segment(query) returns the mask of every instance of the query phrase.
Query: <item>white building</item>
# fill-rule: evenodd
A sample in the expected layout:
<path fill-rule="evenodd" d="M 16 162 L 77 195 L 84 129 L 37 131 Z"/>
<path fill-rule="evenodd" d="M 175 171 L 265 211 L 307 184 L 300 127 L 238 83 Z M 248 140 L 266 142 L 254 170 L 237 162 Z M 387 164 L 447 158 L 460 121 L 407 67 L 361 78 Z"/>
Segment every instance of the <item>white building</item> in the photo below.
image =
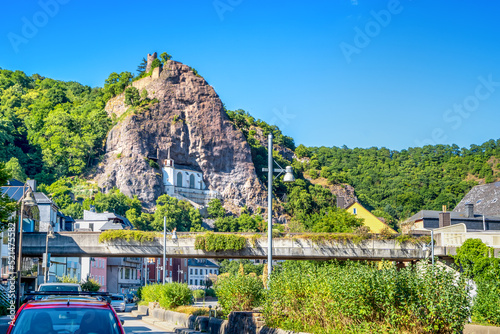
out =
<path fill-rule="evenodd" d="M 168 150 L 168 158 L 161 161 L 162 167 L 162 172 L 164 188 L 164 192 L 168 195 L 182 200 L 186 199 L 193 202 L 199 206 L 206 206 L 211 199 L 221 197 L 217 191 L 209 190 L 203 180 L 203 174 L 201 171 L 188 166 L 179 165 L 174 163 L 174 160 L 170 158 L 170 150 Z"/>
<path fill-rule="evenodd" d="M 205 259 L 189 259 L 188 262 L 188 284 L 191 289 L 200 289 L 205 288 L 209 275 L 218 275 L 219 271 L 219 265 L 211 260 Z"/>

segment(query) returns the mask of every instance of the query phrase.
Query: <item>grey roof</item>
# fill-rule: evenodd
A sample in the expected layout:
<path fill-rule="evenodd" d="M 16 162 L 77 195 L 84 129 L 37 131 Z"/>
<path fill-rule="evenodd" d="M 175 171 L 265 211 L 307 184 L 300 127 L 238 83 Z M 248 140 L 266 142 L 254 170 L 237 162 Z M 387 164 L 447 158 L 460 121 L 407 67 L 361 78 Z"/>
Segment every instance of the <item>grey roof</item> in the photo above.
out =
<path fill-rule="evenodd" d="M 112 221 L 107 221 L 100 229 L 101 231 L 112 230 L 121 230 L 126 229 L 126 225 L 124 224 L 119 223 L 115 223 Z"/>
<path fill-rule="evenodd" d="M 422 210 L 407 219 L 407 222 L 412 222 L 424 219 L 439 219 L 439 214 L 443 211 L 429 210 Z M 462 220 L 483 220 L 483 215 L 479 214 L 474 214 L 474 218 L 469 218 L 465 217 L 465 212 L 454 212 L 450 212 L 450 218 L 453 220 L 459 219 Z M 496 216 L 485 215 L 485 219 L 490 220 L 495 220 L 500 221 L 500 217 Z"/>
<path fill-rule="evenodd" d="M 52 204 L 53 202 L 47 195 L 41 192 L 35 192 L 34 194 L 35 200 L 37 204 Z"/>
<path fill-rule="evenodd" d="M 102 213 L 97 213 L 92 211 L 86 210 L 84 210 L 83 220 L 86 221 L 101 221 L 117 219 L 122 220 L 126 226 L 128 226 L 133 227 L 133 226 L 128 219 L 117 214 L 113 213 L 106 212 Z"/>
<path fill-rule="evenodd" d="M 207 259 L 188 259 L 188 266 L 207 267 L 219 268 L 219 265 L 212 261 Z"/>
<path fill-rule="evenodd" d="M 493 183 L 481 185 L 473 187 L 457 205 L 452 212 L 465 212 L 465 204 L 469 203 L 474 205 L 474 211 L 483 214 L 487 215 L 500 216 L 500 182 Z"/>

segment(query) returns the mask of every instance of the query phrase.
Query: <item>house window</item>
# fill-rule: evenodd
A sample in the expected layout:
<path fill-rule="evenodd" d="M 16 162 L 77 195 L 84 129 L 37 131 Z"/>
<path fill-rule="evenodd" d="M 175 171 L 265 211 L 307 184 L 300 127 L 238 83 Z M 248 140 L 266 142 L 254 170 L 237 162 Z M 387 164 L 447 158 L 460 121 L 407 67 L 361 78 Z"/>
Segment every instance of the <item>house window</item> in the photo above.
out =
<path fill-rule="evenodd" d="M 184 273 L 184 280 L 186 283 L 187 279 L 187 275 L 188 274 Z"/>
<path fill-rule="evenodd" d="M 172 277 L 172 271 L 170 271 L 170 277 Z"/>
<path fill-rule="evenodd" d="M 355 208 L 353 208 L 353 214 L 357 215 L 355 214 L 357 214 L 357 209 Z"/>
<path fill-rule="evenodd" d="M 172 258 L 170 258 L 170 266 L 172 266 Z"/>
<path fill-rule="evenodd" d="M 195 179 L 193 174 L 191 174 L 189 180 L 190 184 L 189 185 L 190 188 L 194 188 L 195 186 Z"/>
<path fill-rule="evenodd" d="M 184 264 L 187 268 L 187 259 L 184 260 Z"/>
<path fill-rule="evenodd" d="M 209 273 L 212 274 L 212 269 L 211 270 L 210 268 Z"/>
<path fill-rule="evenodd" d="M 182 183 L 183 179 L 182 181 L 182 174 L 183 173 L 179 172 L 177 174 L 177 182 L 176 186 L 178 187 L 182 187 L 183 184 Z"/>
<path fill-rule="evenodd" d="M 189 272 L 191 276 L 193 274 L 193 270 L 194 269 L 190 268 L 190 272 Z"/>
<path fill-rule="evenodd" d="M 193 281 L 194 280 L 190 279 L 190 285 L 193 285 Z"/>
<path fill-rule="evenodd" d="M 125 279 L 130 279 L 130 268 L 126 268 L 125 271 Z"/>
<path fill-rule="evenodd" d="M 89 229 L 92 231 L 94 231 L 94 223 L 89 223 Z"/>
<path fill-rule="evenodd" d="M 198 269 L 195 269 L 195 275 L 198 275 Z"/>
<path fill-rule="evenodd" d="M 198 285 L 198 281 L 199 280 L 195 279 L 195 285 Z"/>

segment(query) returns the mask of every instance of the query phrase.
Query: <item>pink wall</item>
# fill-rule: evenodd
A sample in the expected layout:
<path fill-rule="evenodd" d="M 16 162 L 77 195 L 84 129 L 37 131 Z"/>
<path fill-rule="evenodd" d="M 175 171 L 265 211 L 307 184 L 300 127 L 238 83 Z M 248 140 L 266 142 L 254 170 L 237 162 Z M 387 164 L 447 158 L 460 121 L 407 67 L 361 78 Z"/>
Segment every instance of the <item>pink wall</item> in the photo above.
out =
<path fill-rule="evenodd" d="M 106 292 L 106 285 L 107 279 L 106 275 L 107 269 L 107 258 L 97 257 L 96 256 L 95 261 L 91 261 L 91 263 L 90 274 L 92 278 L 98 281 L 101 286 L 100 292 L 101 291 Z"/>

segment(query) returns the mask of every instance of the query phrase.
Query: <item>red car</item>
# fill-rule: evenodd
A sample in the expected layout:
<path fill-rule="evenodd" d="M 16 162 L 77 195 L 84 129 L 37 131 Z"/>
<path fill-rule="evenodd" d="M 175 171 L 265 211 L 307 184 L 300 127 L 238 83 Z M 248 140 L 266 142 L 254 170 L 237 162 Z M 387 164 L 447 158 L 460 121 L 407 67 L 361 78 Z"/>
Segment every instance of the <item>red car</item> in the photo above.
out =
<path fill-rule="evenodd" d="M 125 334 L 121 321 L 109 303 L 91 297 L 59 296 L 54 297 L 42 300 L 33 300 L 29 301 L 22 306 L 17 313 L 15 318 L 7 330 L 7 334 Z"/>

